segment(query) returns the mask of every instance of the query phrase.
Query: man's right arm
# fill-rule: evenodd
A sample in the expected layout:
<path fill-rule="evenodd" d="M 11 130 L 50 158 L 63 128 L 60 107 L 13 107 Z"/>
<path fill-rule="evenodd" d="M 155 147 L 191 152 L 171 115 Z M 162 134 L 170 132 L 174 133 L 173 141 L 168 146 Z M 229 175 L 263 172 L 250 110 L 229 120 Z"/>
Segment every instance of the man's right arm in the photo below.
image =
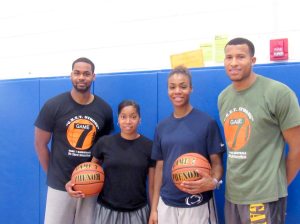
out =
<path fill-rule="evenodd" d="M 35 138 L 34 143 L 36 152 L 41 165 L 46 174 L 48 170 L 49 158 L 50 150 L 49 152 L 48 144 L 51 138 L 51 133 L 43 130 L 37 127 L 35 127 Z"/>

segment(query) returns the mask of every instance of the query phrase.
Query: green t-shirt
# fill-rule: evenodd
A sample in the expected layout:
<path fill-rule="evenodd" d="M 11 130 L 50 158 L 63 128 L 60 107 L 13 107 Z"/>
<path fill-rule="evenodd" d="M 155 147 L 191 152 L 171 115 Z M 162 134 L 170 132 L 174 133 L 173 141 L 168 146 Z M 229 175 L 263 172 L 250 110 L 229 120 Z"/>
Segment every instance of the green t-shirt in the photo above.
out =
<path fill-rule="evenodd" d="M 220 117 L 224 130 L 228 152 L 226 179 L 226 198 L 231 202 L 237 204 L 242 204 L 261 203 L 275 201 L 279 198 L 287 196 L 287 190 L 286 171 L 284 149 L 285 143 L 283 138 L 282 131 L 296 126 L 300 125 L 300 112 L 298 100 L 293 91 L 285 85 L 272 79 L 257 75 L 257 78 L 253 85 L 247 89 L 242 91 L 236 91 L 231 84 L 219 95 L 218 102 Z"/>

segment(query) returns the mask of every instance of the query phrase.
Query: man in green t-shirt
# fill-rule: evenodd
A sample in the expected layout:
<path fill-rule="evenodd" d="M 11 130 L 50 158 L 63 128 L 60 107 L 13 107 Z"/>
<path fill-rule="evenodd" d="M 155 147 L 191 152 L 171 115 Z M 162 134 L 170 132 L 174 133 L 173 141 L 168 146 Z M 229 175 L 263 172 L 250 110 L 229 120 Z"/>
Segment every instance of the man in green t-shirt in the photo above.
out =
<path fill-rule="evenodd" d="M 300 165 L 300 109 L 296 95 L 289 87 L 279 82 L 254 73 L 252 68 L 256 61 L 253 42 L 243 38 L 235 38 L 226 43 L 224 64 L 226 72 L 232 83 L 220 93 L 218 100 L 218 107 L 224 130 L 228 152 L 226 179 L 226 185 L 225 220 L 227 224 L 254 223 L 284 223 L 287 197 L 287 187 L 297 175 Z M 288 153 L 285 157 L 285 142 L 289 147 Z"/>

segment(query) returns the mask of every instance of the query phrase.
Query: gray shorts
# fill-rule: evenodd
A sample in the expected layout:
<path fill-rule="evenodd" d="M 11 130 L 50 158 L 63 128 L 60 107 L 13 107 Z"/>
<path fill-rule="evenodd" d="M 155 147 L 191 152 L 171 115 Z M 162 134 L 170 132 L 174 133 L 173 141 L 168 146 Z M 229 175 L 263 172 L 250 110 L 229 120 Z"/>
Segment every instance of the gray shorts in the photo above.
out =
<path fill-rule="evenodd" d="M 165 204 L 161 198 L 159 199 L 158 210 L 158 224 L 173 224 L 177 223 L 184 224 L 216 224 L 218 223 L 215 205 L 214 198 L 210 199 L 207 203 L 194 207 L 188 208 L 181 208 L 169 206 Z"/>
<path fill-rule="evenodd" d="M 259 203 L 243 205 L 238 204 L 234 204 L 225 199 L 225 224 L 254 224 L 258 223 L 279 224 L 284 224 L 285 222 L 287 199 L 288 198 L 284 197 L 277 201 L 265 203 Z"/>
<path fill-rule="evenodd" d="M 124 212 L 112 210 L 103 206 L 103 205 L 100 204 L 98 202 L 96 207 L 95 214 L 95 224 L 148 224 L 149 215 L 150 213 L 150 209 L 148 205 L 145 206 L 137 210 L 133 211 Z"/>
<path fill-rule="evenodd" d="M 94 214 L 97 198 L 97 196 L 92 196 L 84 198 L 85 199 L 79 198 L 74 198 L 70 196 L 67 192 L 58 190 L 48 187 L 45 218 L 44 224 L 49 224 L 94 224 Z"/>

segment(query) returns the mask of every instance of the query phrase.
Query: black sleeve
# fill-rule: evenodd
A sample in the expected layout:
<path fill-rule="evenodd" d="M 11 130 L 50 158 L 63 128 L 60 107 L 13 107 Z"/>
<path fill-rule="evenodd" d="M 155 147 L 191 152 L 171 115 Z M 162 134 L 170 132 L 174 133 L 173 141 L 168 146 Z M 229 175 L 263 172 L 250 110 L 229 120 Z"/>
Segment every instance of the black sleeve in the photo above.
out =
<path fill-rule="evenodd" d="M 99 160 L 100 161 L 102 161 L 103 157 L 103 146 L 104 144 L 102 139 L 99 139 L 93 146 L 91 150 L 91 152 L 92 156 Z"/>
<path fill-rule="evenodd" d="M 109 107 L 108 107 L 106 112 L 105 115 L 105 123 L 103 128 L 104 129 L 100 131 L 100 136 L 98 137 L 102 137 L 102 136 L 110 134 L 114 130 L 113 115 L 112 109 Z"/>
<path fill-rule="evenodd" d="M 208 130 L 207 143 L 209 152 L 208 150 L 209 155 L 213 154 L 224 153 L 226 150 L 226 148 L 222 138 L 221 133 L 216 121 L 212 119 L 209 123 Z"/>
<path fill-rule="evenodd" d="M 56 106 L 54 105 L 52 99 L 50 102 L 50 100 L 46 102 L 39 113 L 39 114 L 34 124 L 37 127 L 41 129 L 49 132 L 53 132 L 54 127 L 55 123 L 53 121 L 55 120 L 55 116 Z"/>

